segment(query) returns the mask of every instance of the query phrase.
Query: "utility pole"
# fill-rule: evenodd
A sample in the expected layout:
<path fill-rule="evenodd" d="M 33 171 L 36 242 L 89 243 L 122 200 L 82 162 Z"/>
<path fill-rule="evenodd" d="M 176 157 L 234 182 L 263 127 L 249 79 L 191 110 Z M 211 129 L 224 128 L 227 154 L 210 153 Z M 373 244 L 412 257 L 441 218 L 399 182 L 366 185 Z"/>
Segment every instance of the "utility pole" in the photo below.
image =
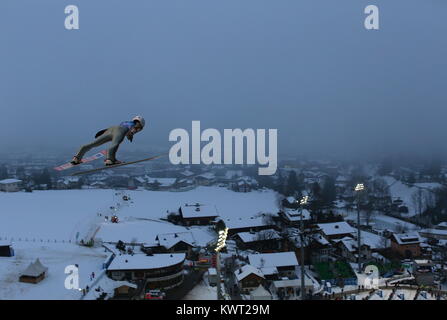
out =
<path fill-rule="evenodd" d="M 361 252 L 360 248 L 361 246 L 361 242 L 360 217 L 360 192 L 364 190 L 364 185 L 362 184 L 357 184 L 355 188 L 355 190 L 357 193 L 357 227 L 358 231 L 357 235 L 358 255 L 358 271 L 360 274 L 362 270 L 361 267 Z"/>
<path fill-rule="evenodd" d="M 304 252 L 305 248 L 304 231 L 303 207 L 308 201 L 308 196 L 304 196 L 300 201 L 300 240 L 301 248 L 300 246 L 301 256 L 301 261 L 300 265 L 301 271 L 301 300 L 305 300 L 306 296 L 305 291 L 305 266 L 304 262 L 305 256 Z"/>

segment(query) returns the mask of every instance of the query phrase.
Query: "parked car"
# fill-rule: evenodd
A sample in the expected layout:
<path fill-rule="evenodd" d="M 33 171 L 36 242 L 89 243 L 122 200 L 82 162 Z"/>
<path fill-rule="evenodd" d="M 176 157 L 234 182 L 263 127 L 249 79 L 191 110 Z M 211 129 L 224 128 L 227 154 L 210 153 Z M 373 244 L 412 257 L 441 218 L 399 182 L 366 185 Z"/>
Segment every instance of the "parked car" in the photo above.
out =
<path fill-rule="evenodd" d="M 145 300 L 163 300 L 165 297 L 165 293 L 159 290 L 150 290 L 144 295 Z"/>

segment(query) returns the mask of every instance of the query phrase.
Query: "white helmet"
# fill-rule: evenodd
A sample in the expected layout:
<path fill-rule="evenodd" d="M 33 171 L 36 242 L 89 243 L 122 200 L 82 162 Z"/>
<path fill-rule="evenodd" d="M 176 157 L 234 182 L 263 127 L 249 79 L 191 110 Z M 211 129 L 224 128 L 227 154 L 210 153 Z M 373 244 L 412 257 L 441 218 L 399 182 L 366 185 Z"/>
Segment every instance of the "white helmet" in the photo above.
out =
<path fill-rule="evenodd" d="M 136 116 L 131 120 L 134 121 L 138 121 L 142 124 L 141 125 L 143 129 L 145 125 L 145 121 L 143 117 L 141 116 Z"/>

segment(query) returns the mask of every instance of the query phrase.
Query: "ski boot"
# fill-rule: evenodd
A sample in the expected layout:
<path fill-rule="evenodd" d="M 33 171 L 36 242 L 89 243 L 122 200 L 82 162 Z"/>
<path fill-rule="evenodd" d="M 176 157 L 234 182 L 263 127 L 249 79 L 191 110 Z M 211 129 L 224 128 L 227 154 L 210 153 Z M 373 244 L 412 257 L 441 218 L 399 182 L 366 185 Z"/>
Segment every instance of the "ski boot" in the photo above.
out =
<path fill-rule="evenodd" d="M 124 162 L 117 160 L 106 159 L 104 162 L 106 166 L 110 166 L 114 165 L 121 164 Z"/>
<path fill-rule="evenodd" d="M 78 165 L 82 163 L 81 159 L 80 159 L 76 156 L 74 156 L 72 160 L 69 162 L 73 165 Z"/>

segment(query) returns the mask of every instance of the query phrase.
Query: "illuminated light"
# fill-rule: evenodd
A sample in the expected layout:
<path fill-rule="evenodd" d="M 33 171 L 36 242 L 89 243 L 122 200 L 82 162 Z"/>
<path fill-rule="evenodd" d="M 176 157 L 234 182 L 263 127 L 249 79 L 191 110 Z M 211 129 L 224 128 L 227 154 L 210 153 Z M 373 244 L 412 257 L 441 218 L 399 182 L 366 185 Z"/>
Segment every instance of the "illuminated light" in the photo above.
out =
<path fill-rule="evenodd" d="M 226 246 L 226 241 L 228 233 L 228 228 L 223 229 L 225 230 L 220 230 L 219 233 L 218 239 L 215 251 L 218 252 Z"/>
<path fill-rule="evenodd" d="M 365 189 L 364 186 L 365 185 L 361 183 L 360 185 L 360 183 L 356 185 L 355 190 L 356 191 L 361 191 Z"/>

